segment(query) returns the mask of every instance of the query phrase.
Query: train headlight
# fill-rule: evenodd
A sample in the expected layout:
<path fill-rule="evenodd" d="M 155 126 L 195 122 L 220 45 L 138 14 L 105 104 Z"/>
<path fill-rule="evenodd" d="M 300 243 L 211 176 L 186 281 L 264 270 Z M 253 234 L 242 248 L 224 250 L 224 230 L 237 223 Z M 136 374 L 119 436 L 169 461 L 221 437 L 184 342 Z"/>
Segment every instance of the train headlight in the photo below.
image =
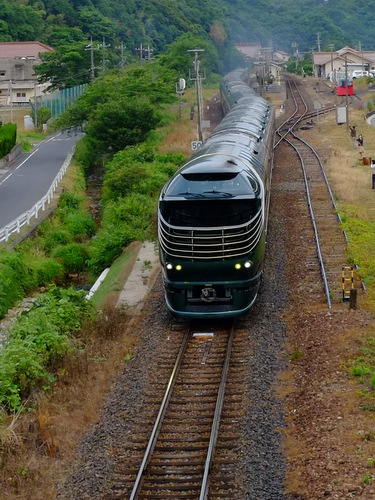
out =
<path fill-rule="evenodd" d="M 175 265 L 177 266 L 175 267 L 177 271 L 178 271 L 182 270 L 182 266 L 178 264 L 179 265 Z"/>
<path fill-rule="evenodd" d="M 166 269 L 169 270 L 173 269 L 173 265 L 170 263 L 166 263 Z"/>
<path fill-rule="evenodd" d="M 247 269 L 251 268 L 252 264 L 252 263 L 251 261 L 247 261 L 244 263 L 244 267 Z"/>
<path fill-rule="evenodd" d="M 235 267 L 236 270 L 240 270 L 241 268 L 241 264 L 240 263 L 236 263 L 234 267 Z"/>

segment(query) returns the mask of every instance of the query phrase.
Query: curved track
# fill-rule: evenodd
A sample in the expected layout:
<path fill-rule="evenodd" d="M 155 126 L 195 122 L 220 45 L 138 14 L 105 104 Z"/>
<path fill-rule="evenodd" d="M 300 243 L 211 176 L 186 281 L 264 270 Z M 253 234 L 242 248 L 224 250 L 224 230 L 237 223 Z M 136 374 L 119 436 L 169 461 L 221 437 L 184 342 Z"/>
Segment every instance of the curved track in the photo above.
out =
<path fill-rule="evenodd" d="M 340 228 L 340 220 L 333 194 L 328 181 L 321 159 L 316 150 L 297 133 L 297 124 L 299 126 L 312 116 L 295 80 L 287 78 L 286 83 L 288 92 L 294 103 L 294 109 L 288 119 L 279 126 L 277 133 L 280 138 L 276 143 L 275 148 L 284 140 L 294 150 L 299 159 L 301 165 L 310 219 L 312 224 L 312 230 L 308 223 L 300 236 L 303 237 L 313 231 L 316 249 L 307 259 L 307 264 L 311 270 L 311 287 L 314 292 L 316 299 L 321 299 L 322 288 L 315 275 L 317 265 L 319 266 L 326 303 L 330 309 L 333 302 L 338 303 L 342 301 L 343 297 L 348 298 L 348 286 L 352 289 L 352 269 L 347 265 L 346 254 L 347 236 Z M 301 214 L 296 214 L 296 217 L 306 217 L 302 210 Z"/>

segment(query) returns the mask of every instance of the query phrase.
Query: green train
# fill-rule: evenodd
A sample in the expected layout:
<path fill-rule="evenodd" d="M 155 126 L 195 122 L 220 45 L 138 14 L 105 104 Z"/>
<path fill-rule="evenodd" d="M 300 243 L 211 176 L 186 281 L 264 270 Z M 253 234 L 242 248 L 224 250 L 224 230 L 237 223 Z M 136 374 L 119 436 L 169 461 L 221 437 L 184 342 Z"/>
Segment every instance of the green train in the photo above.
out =
<path fill-rule="evenodd" d="M 242 71 L 236 71 L 224 76 L 221 85 L 221 100 L 225 116 L 201 147 L 176 173 L 167 183 L 161 191 L 158 208 L 158 238 L 166 305 L 173 315 L 188 318 L 205 318 L 236 317 L 244 314 L 254 305 L 260 284 L 264 258 L 274 146 L 274 112 L 272 106 L 249 87 L 243 80 Z"/>

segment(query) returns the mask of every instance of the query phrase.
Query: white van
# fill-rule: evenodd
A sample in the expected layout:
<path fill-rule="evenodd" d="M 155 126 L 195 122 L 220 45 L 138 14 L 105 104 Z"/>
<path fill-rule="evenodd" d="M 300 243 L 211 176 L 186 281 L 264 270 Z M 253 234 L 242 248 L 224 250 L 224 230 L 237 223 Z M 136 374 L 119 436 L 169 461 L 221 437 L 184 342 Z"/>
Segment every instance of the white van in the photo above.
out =
<path fill-rule="evenodd" d="M 367 76 L 369 76 L 369 75 L 368 71 L 360 70 L 354 70 L 352 74 L 352 77 L 353 79 L 360 78 Z"/>

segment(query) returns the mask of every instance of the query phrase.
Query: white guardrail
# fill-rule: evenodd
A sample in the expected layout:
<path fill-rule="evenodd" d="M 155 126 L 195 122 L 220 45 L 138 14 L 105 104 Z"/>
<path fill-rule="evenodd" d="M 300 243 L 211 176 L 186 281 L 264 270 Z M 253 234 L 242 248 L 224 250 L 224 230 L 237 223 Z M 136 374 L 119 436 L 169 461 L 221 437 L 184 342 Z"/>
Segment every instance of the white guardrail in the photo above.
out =
<path fill-rule="evenodd" d="M 11 222 L 5 227 L 0 229 L 0 243 L 7 242 L 13 233 L 20 233 L 21 228 L 24 226 L 28 226 L 33 219 L 37 219 L 40 212 L 45 210 L 53 198 L 54 193 L 67 170 L 69 166 L 75 150 L 75 145 L 65 160 L 60 170 L 56 176 L 51 186 L 45 196 L 40 200 L 29 210 Z"/>

